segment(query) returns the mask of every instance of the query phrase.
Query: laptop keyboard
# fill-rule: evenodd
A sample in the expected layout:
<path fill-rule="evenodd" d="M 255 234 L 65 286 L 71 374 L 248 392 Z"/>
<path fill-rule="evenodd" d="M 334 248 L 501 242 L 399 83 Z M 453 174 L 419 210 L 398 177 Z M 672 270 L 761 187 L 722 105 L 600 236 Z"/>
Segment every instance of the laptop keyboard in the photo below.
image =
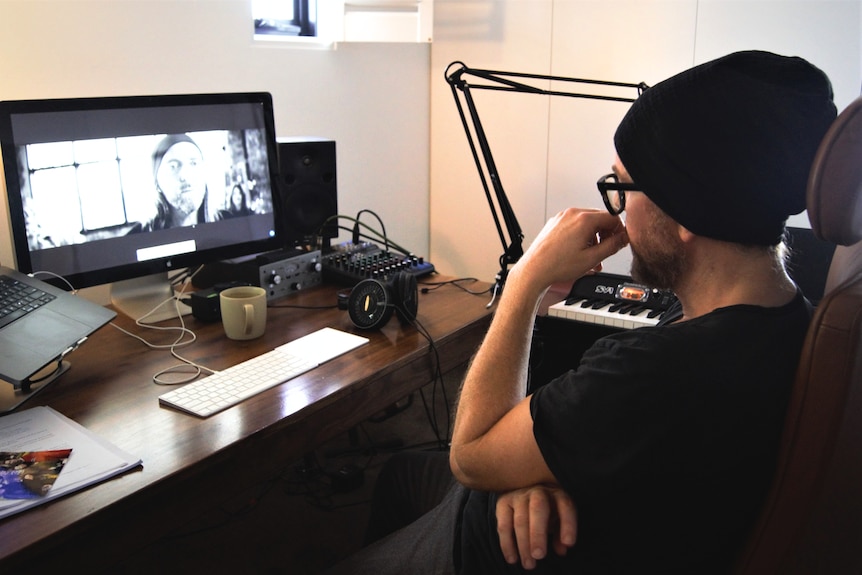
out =
<path fill-rule="evenodd" d="M 7 325 L 55 299 L 55 296 L 5 275 L 0 275 L 0 327 Z"/>

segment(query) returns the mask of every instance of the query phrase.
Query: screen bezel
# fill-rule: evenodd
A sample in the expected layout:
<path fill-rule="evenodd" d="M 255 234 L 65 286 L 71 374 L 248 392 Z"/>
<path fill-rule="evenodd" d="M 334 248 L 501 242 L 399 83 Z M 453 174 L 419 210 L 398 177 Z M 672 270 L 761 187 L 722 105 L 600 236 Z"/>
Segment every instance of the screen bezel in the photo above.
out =
<path fill-rule="evenodd" d="M 54 270 L 34 270 L 27 234 L 26 221 L 17 164 L 17 147 L 21 143 L 14 140 L 13 119 L 17 115 L 110 110 L 125 110 L 241 104 L 258 105 L 262 108 L 273 209 L 274 236 L 198 250 L 192 252 L 64 275 L 63 278 L 76 288 L 88 287 L 188 268 L 221 260 L 230 259 L 280 249 L 286 235 L 280 215 L 282 202 L 278 181 L 278 151 L 276 142 L 272 96 L 265 91 L 236 93 L 183 94 L 166 95 L 0 101 L 0 141 L 6 181 L 6 191 L 16 268 L 23 273 Z M 68 287 L 65 281 L 58 278 L 44 278 L 58 287 Z"/>

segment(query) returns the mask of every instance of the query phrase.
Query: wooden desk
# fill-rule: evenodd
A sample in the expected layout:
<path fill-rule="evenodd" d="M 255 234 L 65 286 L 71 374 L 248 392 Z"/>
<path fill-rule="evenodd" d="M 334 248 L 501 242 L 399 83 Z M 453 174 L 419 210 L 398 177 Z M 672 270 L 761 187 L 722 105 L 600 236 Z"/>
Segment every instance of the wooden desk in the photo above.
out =
<path fill-rule="evenodd" d="M 0 572 L 13 573 L 13 569 L 66 569 L 78 565 L 94 572 L 143 547 L 236 492 L 277 474 L 278 470 L 432 380 L 435 358 L 426 339 L 412 326 L 401 326 L 395 317 L 381 330 L 365 332 L 353 327 L 346 312 L 334 309 L 337 287 L 323 285 L 271 303 L 265 335 L 257 340 L 238 342 L 226 339 L 220 324 L 201 323 L 188 315 L 187 324 L 198 335 L 195 344 L 177 349 L 179 355 L 214 369 L 222 369 L 326 326 L 370 337 L 370 343 L 299 377 L 204 420 L 159 405 L 157 397 L 168 389 L 153 383 L 152 376 L 160 370 L 180 362 L 167 351 L 155 351 L 108 325 L 99 331 L 69 357 L 71 370 L 23 406 L 48 405 L 143 460 L 142 467 L 87 489 L 0 521 Z M 420 295 L 418 319 L 434 339 L 444 374 L 468 361 L 481 341 L 491 318 L 486 296 L 473 296 L 451 285 Z M 118 316 L 116 323 L 150 340 L 168 343 L 177 338 L 137 327 L 127 318 Z M 328 309 L 296 309 L 281 306 L 333 306 Z"/>

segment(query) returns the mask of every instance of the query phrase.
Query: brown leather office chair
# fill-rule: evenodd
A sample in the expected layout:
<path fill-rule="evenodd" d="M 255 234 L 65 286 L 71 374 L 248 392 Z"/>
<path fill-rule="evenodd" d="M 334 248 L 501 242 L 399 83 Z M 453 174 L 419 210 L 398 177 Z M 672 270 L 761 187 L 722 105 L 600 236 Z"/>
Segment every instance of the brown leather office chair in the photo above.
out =
<path fill-rule="evenodd" d="M 813 232 L 819 237 L 837 244 L 826 282 L 825 295 L 818 306 L 806 338 L 785 425 L 775 479 L 763 511 L 735 570 L 735 575 L 810 574 L 862 574 L 862 240 L 862 96 L 840 114 L 818 150 L 809 179 L 807 202 Z"/>

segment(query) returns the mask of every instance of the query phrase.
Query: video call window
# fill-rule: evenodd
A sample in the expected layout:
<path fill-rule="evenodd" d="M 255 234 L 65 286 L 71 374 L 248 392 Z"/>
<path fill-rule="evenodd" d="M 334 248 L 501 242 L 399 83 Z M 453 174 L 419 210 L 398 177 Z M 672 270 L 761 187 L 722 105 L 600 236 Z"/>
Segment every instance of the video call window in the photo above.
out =
<path fill-rule="evenodd" d="M 140 232 L 218 221 L 237 216 L 272 213 L 273 209 L 265 135 L 260 129 L 203 131 L 180 134 L 161 134 L 29 144 L 20 148 L 18 162 L 28 238 L 31 251 L 82 243 Z"/>

